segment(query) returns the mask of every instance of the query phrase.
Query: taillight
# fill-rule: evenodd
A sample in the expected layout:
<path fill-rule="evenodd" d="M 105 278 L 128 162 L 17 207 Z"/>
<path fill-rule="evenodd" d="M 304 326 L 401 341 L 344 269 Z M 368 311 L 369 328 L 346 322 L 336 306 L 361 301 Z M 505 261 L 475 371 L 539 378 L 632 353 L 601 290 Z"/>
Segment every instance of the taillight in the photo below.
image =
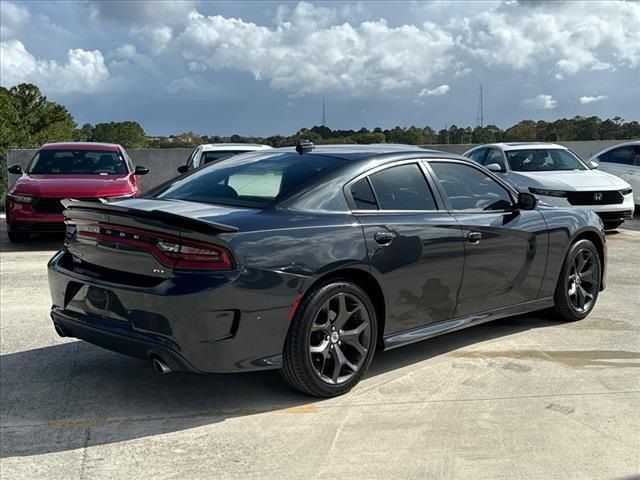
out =
<path fill-rule="evenodd" d="M 232 269 L 232 263 L 228 252 L 224 249 L 207 243 L 180 241 L 178 243 L 164 240 L 157 241 L 158 248 L 163 251 L 166 256 L 175 260 L 174 267 L 193 268 L 216 269 Z"/>
<path fill-rule="evenodd" d="M 171 267 L 190 269 L 228 270 L 233 269 L 233 262 L 230 254 L 225 248 L 204 242 L 197 242 L 155 232 L 115 225 L 78 223 L 74 229 L 72 225 L 67 224 L 67 233 L 71 230 L 78 237 L 84 237 L 132 246 L 138 249 L 149 250 L 160 262 Z"/>

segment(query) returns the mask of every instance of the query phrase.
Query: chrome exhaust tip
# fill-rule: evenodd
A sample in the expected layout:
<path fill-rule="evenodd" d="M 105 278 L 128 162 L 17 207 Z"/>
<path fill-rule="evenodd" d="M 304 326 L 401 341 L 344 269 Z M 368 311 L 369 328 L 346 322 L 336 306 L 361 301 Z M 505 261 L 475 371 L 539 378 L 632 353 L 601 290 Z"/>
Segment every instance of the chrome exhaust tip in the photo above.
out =
<path fill-rule="evenodd" d="M 152 360 L 152 365 L 155 371 L 160 374 L 164 375 L 165 374 L 171 373 L 171 369 L 163 360 L 158 357 L 154 357 Z"/>

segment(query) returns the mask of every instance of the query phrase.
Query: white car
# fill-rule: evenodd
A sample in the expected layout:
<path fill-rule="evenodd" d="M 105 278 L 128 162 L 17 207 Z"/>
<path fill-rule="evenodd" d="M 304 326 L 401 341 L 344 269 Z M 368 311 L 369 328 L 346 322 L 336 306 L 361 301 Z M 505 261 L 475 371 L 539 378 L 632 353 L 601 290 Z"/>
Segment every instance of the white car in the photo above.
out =
<path fill-rule="evenodd" d="M 594 161 L 599 164 L 598 169 L 616 176 L 624 180 L 630 184 L 634 192 L 634 203 L 640 206 L 640 141 L 632 141 L 613 146 L 604 150 L 591 158 L 590 161 Z"/>
<path fill-rule="evenodd" d="M 271 146 L 260 144 L 236 143 L 218 143 L 216 144 L 204 144 L 199 146 L 191 153 L 186 165 L 178 166 L 178 172 L 185 173 L 190 170 L 197 168 L 203 165 L 222 160 L 238 154 L 256 151 L 261 151 L 273 148 Z"/>
<path fill-rule="evenodd" d="M 629 184 L 620 178 L 596 169 L 596 164 L 587 164 L 564 146 L 545 143 L 498 143 L 476 147 L 463 154 L 497 174 L 521 191 L 526 190 L 539 196 L 540 200 L 551 205 L 563 207 L 577 207 L 591 209 L 600 216 L 606 229 L 617 228 L 624 220 L 633 218 L 634 207 L 633 192 Z"/>

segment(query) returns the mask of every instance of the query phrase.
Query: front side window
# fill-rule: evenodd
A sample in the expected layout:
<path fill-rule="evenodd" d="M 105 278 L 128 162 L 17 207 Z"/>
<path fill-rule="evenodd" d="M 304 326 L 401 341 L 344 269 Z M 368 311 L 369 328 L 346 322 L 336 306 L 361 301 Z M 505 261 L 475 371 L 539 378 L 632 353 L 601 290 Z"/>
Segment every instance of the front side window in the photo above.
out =
<path fill-rule="evenodd" d="M 32 174 L 63 174 L 67 175 L 76 174 L 102 174 L 123 175 L 128 173 L 124 159 L 118 152 L 102 150 L 41 150 L 35 155 L 28 168 L 27 173 Z"/>
<path fill-rule="evenodd" d="M 485 164 L 484 160 L 485 154 L 487 150 L 486 148 L 482 148 L 472 151 L 469 157 L 471 158 L 471 159 L 479 164 L 483 165 Z"/>
<path fill-rule="evenodd" d="M 513 205 L 512 199 L 507 190 L 493 179 L 477 169 L 470 166 L 458 163 L 434 162 L 431 167 L 448 198 L 453 210 L 482 210 L 486 211 L 511 209 Z"/>
<path fill-rule="evenodd" d="M 529 171 L 533 172 L 556 171 L 585 170 L 589 169 L 585 164 L 569 151 L 562 149 L 550 149 L 540 148 L 538 149 L 514 150 L 506 152 L 507 158 L 512 170 L 525 172 Z"/>
<path fill-rule="evenodd" d="M 301 156 L 296 153 L 272 153 L 258 156 L 250 156 L 243 158 L 229 158 L 202 168 L 187 176 L 178 178 L 173 182 L 150 194 L 153 198 L 172 199 L 243 207 L 264 208 L 316 176 L 321 175 L 342 165 L 344 161 L 338 158 L 319 156 Z"/>
<path fill-rule="evenodd" d="M 228 150 L 224 151 L 213 151 L 203 152 L 202 156 L 202 160 L 200 165 L 206 164 L 225 159 L 241 153 L 246 153 L 246 151 L 231 151 Z"/>
<path fill-rule="evenodd" d="M 506 170 L 506 166 L 504 161 L 504 157 L 502 153 L 499 149 L 495 148 L 490 148 L 484 164 L 486 166 L 493 164 L 498 164 L 501 168 Z"/>
<path fill-rule="evenodd" d="M 413 163 L 388 168 L 370 175 L 370 179 L 381 210 L 437 210 L 435 201 L 420 167 Z"/>
<path fill-rule="evenodd" d="M 626 165 L 633 165 L 635 155 L 635 151 L 633 146 L 628 146 L 615 149 L 603 155 L 603 161 L 605 162 L 621 164 Z"/>

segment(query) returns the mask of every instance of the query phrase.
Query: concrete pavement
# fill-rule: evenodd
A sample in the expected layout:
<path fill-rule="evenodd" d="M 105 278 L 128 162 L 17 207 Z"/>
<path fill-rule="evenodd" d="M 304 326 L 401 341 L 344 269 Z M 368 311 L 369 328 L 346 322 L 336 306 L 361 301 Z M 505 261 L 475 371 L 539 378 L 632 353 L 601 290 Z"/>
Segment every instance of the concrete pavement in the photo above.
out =
<path fill-rule="evenodd" d="M 1 304 L 0 315 L 0 479 L 200 478 L 219 479 L 375 478 L 468 479 L 597 479 L 638 478 L 640 467 L 640 233 L 624 230 L 608 236 L 610 261 L 608 287 L 590 317 L 577 323 L 560 323 L 536 314 L 498 321 L 376 356 L 369 374 L 353 392 L 341 398 L 319 401 L 286 389 L 277 372 L 205 376 L 182 374 L 157 376 L 147 364 L 71 339 L 58 338 L 48 318 L 49 301 L 46 279 L 46 263 L 61 239 L 41 239 L 17 246 L 8 244 L 4 231 L 0 233 Z"/>

